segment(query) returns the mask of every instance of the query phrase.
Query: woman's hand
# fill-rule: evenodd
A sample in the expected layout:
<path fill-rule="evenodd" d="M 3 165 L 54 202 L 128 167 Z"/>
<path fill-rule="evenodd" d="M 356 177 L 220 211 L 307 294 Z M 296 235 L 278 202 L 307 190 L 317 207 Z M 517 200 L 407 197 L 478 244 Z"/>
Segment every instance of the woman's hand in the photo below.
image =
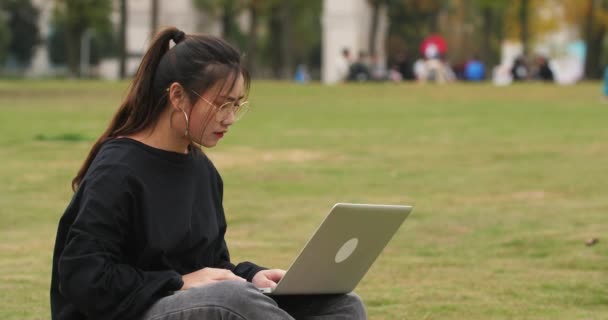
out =
<path fill-rule="evenodd" d="M 272 269 L 270 270 L 264 270 L 260 271 L 252 278 L 252 282 L 256 287 L 261 288 L 275 288 L 278 282 L 282 279 L 286 272 L 285 270 L 277 269 Z"/>
<path fill-rule="evenodd" d="M 190 288 L 195 287 L 201 286 L 215 282 L 227 280 L 235 280 L 246 281 L 246 280 L 236 275 L 229 270 L 225 269 L 211 268 L 204 268 L 199 270 L 182 276 L 182 279 L 184 283 L 181 290 L 186 290 Z"/>

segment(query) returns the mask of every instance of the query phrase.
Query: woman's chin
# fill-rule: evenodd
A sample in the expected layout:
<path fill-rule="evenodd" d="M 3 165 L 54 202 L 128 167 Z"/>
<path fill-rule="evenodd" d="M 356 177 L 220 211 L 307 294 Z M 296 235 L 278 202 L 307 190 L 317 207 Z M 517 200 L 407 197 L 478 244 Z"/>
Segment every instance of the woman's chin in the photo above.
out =
<path fill-rule="evenodd" d="M 198 143 L 202 146 L 206 148 L 211 148 L 215 147 L 218 143 L 218 141 L 203 141 L 200 143 Z"/>

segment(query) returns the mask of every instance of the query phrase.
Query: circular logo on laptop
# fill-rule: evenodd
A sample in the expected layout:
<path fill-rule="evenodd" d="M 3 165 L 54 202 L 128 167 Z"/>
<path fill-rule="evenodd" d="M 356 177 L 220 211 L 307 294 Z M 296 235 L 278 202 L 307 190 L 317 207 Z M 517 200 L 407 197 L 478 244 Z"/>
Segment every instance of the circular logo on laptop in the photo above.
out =
<path fill-rule="evenodd" d="M 347 241 L 346 241 L 338 251 L 335 257 L 335 261 L 336 263 L 340 263 L 344 261 L 352 255 L 352 254 L 355 250 L 358 244 L 358 240 L 357 238 L 353 238 Z"/>

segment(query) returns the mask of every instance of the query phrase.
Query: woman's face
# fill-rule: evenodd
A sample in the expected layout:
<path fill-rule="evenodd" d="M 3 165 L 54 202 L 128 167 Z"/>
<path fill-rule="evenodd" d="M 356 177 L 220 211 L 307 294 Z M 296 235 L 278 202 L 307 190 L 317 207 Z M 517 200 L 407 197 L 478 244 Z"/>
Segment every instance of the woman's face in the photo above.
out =
<path fill-rule="evenodd" d="M 228 132 L 231 125 L 236 121 L 235 114 L 235 106 L 241 105 L 244 101 L 245 95 L 244 80 L 242 75 L 240 75 L 232 89 L 228 88 L 222 88 L 223 84 L 222 82 L 208 90 L 203 94 L 194 92 L 197 97 L 191 109 L 188 130 L 190 137 L 194 142 L 208 148 L 214 147 Z"/>

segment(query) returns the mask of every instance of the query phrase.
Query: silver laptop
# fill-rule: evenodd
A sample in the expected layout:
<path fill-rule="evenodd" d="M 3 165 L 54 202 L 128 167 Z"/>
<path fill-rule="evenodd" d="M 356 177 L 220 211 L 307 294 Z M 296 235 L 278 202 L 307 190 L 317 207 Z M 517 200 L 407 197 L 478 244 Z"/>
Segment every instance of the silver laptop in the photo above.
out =
<path fill-rule="evenodd" d="M 348 293 L 354 289 L 412 210 L 412 206 L 337 203 L 332 209 L 287 271 L 285 275 L 275 288 L 261 288 L 260 291 L 272 295 L 313 294 L 331 294 Z"/>

